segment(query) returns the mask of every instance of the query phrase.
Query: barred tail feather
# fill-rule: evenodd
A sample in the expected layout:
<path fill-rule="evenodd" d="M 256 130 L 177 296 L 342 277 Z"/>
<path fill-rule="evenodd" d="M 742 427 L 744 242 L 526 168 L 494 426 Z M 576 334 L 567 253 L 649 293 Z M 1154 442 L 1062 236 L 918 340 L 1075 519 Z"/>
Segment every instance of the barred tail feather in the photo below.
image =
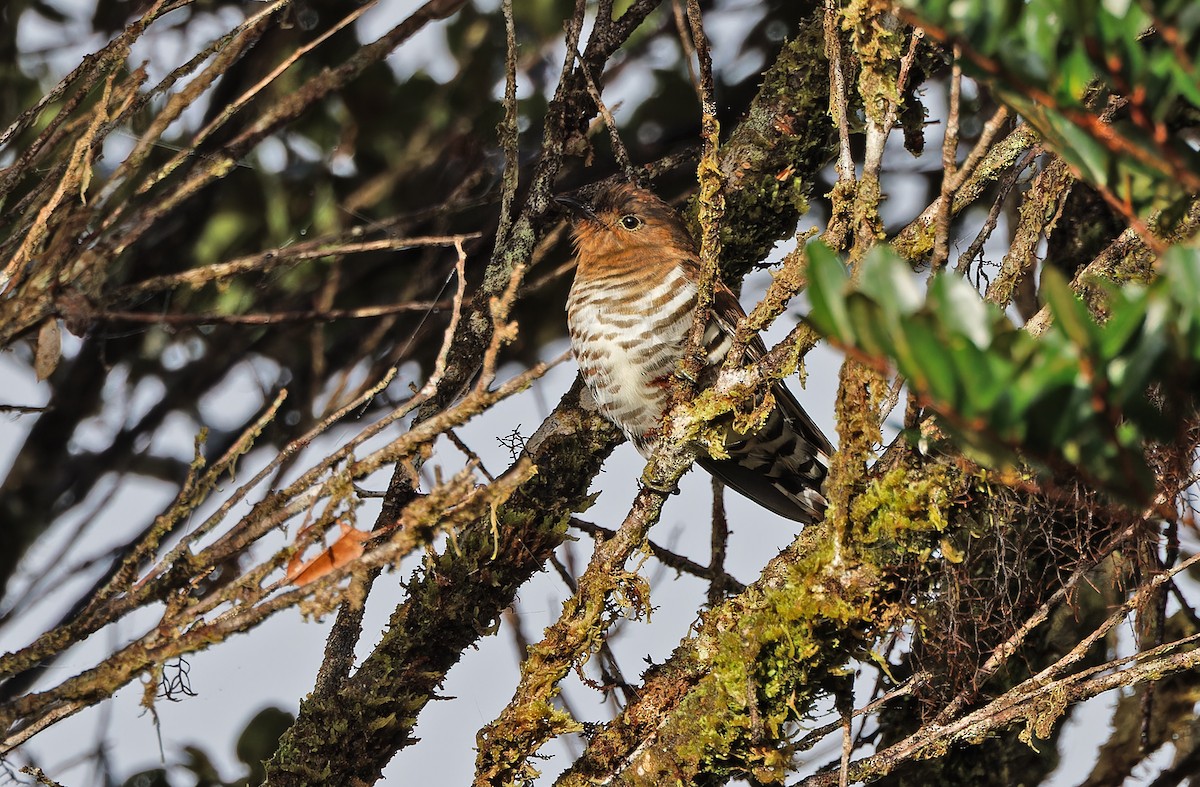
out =
<path fill-rule="evenodd" d="M 750 435 L 733 435 L 725 445 L 730 459 L 716 459 L 702 456 L 697 461 L 704 469 L 738 492 L 781 516 L 806 524 L 817 522 L 823 518 L 827 502 L 822 492 L 833 447 L 788 391 L 779 385 L 773 391 L 778 406 L 762 428 Z"/>
<path fill-rule="evenodd" d="M 828 502 L 821 490 L 825 475 L 824 466 L 815 478 L 798 475 L 773 477 L 743 463 L 737 455 L 728 459 L 698 458 L 697 463 L 713 476 L 744 496 L 783 517 L 805 524 L 811 524 L 822 520 Z"/>

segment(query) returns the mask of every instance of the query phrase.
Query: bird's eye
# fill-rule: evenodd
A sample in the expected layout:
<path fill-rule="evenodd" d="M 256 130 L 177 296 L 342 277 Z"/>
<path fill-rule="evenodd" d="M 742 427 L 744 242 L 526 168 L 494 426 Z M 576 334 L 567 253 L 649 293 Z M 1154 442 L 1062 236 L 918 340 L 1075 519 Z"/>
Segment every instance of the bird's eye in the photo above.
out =
<path fill-rule="evenodd" d="M 639 229 L 643 223 L 641 219 L 637 215 L 629 214 L 622 217 L 620 221 L 623 227 L 628 230 L 633 231 Z"/>

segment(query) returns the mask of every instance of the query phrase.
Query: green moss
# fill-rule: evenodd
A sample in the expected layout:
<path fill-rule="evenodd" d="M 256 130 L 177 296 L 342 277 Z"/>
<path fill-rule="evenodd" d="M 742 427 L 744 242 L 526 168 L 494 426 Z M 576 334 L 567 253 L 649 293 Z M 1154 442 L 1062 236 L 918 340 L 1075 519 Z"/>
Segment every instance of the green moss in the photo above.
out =
<path fill-rule="evenodd" d="M 951 506 L 962 483 L 953 467 L 931 464 L 923 467 L 896 466 L 868 485 L 850 507 L 850 521 L 858 543 L 853 562 L 837 554 L 831 538 L 819 537 L 812 548 L 791 566 L 779 585 L 752 588 L 736 601 L 710 611 L 702 627 L 715 633 L 698 651 L 711 662 L 709 670 L 672 715 L 671 725 L 661 728 L 653 756 L 647 756 L 625 774 L 635 784 L 699 783 L 749 775 L 761 782 L 782 782 L 792 764 L 791 732 L 818 698 L 836 693 L 844 685 L 846 661 L 853 658 L 867 658 L 881 630 L 899 615 L 911 617 L 912 610 L 901 608 L 888 567 L 935 543 L 949 527 Z"/>
<path fill-rule="evenodd" d="M 924 261 L 932 252 L 934 247 L 936 235 L 936 224 L 932 221 L 916 220 L 892 242 L 893 248 L 904 257 L 912 261 Z"/>
<path fill-rule="evenodd" d="M 905 30 L 894 14 L 891 4 L 877 0 L 851 0 L 842 13 L 842 27 L 851 34 L 853 48 L 859 63 L 858 88 L 866 113 L 874 122 L 882 123 L 889 107 L 898 105 L 901 99 L 897 86 L 899 66 L 905 47 Z"/>
<path fill-rule="evenodd" d="M 817 554 L 803 561 L 786 584 L 759 595 L 750 611 L 728 621 L 719 637 L 709 673 L 674 717 L 682 722 L 673 726 L 670 739 L 662 742 L 676 751 L 676 761 L 692 772 L 722 777 L 750 773 L 759 781 L 780 781 L 792 758 L 785 742 L 791 722 L 797 721 L 807 700 L 833 689 L 840 676 L 826 667 L 866 643 L 864 622 L 872 609 L 870 581 L 830 582 L 827 570 L 828 554 Z M 663 783 L 668 774 L 642 772 L 643 783 Z"/>
<path fill-rule="evenodd" d="M 868 250 L 887 238 L 879 211 L 879 207 L 883 199 L 880 181 L 877 177 L 864 175 L 857 183 L 854 211 L 855 242 L 850 258 L 856 262 L 862 258 Z M 854 265 L 856 272 L 858 266 Z"/>
<path fill-rule="evenodd" d="M 881 548 L 885 547 L 905 552 L 923 552 L 929 548 L 931 537 L 943 533 L 949 525 L 948 510 L 949 503 L 959 482 L 951 469 L 944 465 L 929 465 L 914 473 L 903 467 L 894 468 L 869 484 L 865 491 L 852 502 L 850 516 L 858 543 Z"/>

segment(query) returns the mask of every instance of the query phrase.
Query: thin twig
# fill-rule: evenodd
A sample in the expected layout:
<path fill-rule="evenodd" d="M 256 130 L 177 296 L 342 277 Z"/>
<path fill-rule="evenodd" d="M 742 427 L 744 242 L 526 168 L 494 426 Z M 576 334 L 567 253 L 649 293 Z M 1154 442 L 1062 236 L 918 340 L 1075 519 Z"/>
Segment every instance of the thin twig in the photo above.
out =
<path fill-rule="evenodd" d="M 1095 566 L 1090 564 L 1079 568 L 1003 643 L 996 647 L 986 662 L 976 670 L 974 683 L 977 687 L 1003 667 L 1012 656 L 1016 654 L 1029 634 L 1048 619 L 1050 614 L 1074 589 L 1079 583 Z M 1142 518 L 1125 528 L 1111 540 L 1099 554 L 1110 554 L 1143 527 L 1148 519 L 1155 516 L 1160 506 L 1167 498 L 1161 494 L 1158 501 L 1144 512 Z M 940 711 L 934 720 L 934 724 L 946 724 L 975 698 L 977 691 L 972 688 L 960 693 Z M 1096 630 L 1106 633 L 1124 617 L 1132 607 L 1127 609 L 1124 605 Z M 1165 581 L 1180 569 L 1178 565 L 1165 575 L 1159 582 Z M 1052 675 L 1056 673 L 1043 671 L 1042 675 Z M 1097 637 L 1093 636 L 1088 639 L 1093 642 Z M 1140 592 L 1131 598 L 1138 598 Z M 1062 658 L 1067 659 L 1071 654 Z"/>
<path fill-rule="evenodd" d="M 467 240 L 479 237 L 480 232 L 442 236 L 421 236 L 410 238 L 388 238 L 374 241 L 346 242 L 339 240 L 342 236 L 318 239 L 301 244 L 268 250 L 237 258 L 228 262 L 214 264 L 177 273 L 152 277 L 116 290 L 107 300 L 109 304 L 133 300 L 150 293 L 176 289 L 183 286 L 193 288 L 226 280 L 235 276 L 253 272 L 268 273 L 283 265 L 327 257 L 379 251 L 396 251 L 425 246 L 454 246 Z"/>
<path fill-rule="evenodd" d="M 225 105 L 217 115 L 203 128 L 198 131 L 189 146 L 163 165 L 152 175 L 146 179 L 136 193 L 144 193 L 168 176 L 191 156 L 193 150 L 199 147 L 236 114 L 276 80 L 301 58 L 360 17 L 379 1 L 368 0 L 310 41 L 292 51 L 284 60 L 234 100 Z M 144 138 L 138 144 L 148 144 L 150 138 Z M 109 223 L 118 218 L 114 214 Z"/>
<path fill-rule="evenodd" d="M 956 169 L 951 180 L 951 192 L 957 192 L 969 177 L 973 175 L 976 169 L 992 149 L 994 140 L 1009 119 L 1009 111 L 1007 106 L 1000 106 L 984 126 L 977 140 L 961 166 Z"/>
<path fill-rule="evenodd" d="M 839 10 L 835 0 L 826 0 L 824 20 L 826 55 L 829 62 L 831 112 L 838 131 L 839 142 L 837 164 L 838 182 L 852 182 L 855 176 L 855 167 L 850 141 L 850 133 L 848 103 L 848 90 L 839 29 Z"/>
<path fill-rule="evenodd" d="M 942 161 L 943 171 L 940 193 L 940 207 L 935 224 L 935 234 L 933 251 L 930 260 L 931 268 L 936 270 L 945 264 L 949 255 L 949 242 L 951 202 L 953 187 L 958 175 L 956 167 L 959 138 L 959 120 L 962 73 L 959 48 L 955 46 L 952 53 L 952 64 L 948 105 L 942 149 Z"/>
<path fill-rule="evenodd" d="M 708 602 L 710 607 L 715 607 L 725 596 L 728 591 L 724 583 L 725 572 L 724 568 L 729 532 L 729 528 L 724 503 L 724 484 L 714 476 L 712 483 L 711 545 L 710 549 Z"/>
<path fill-rule="evenodd" d="M 102 322 L 119 322 L 152 324 L 176 326 L 239 325 L 269 325 L 302 322 L 312 322 L 323 323 L 348 319 L 369 319 L 411 312 L 435 312 L 452 307 L 451 301 L 412 302 L 348 309 L 317 309 L 263 313 L 231 314 L 212 313 L 188 314 L 111 311 L 86 312 L 86 318 Z"/>
<path fill-rule="evenodd" d="M 699 564 L 647 538 L 647 545 L 652 555 L 664 565 L 678 572 L 692 575 L 710 582 L 718 582 L 730 593 L 741 593 L 746 586 L 722 569 L 720 575 L 715 575 L 712 567 Z M 617 531 L 572 516 L 569 525 L 597 538 L 612 539 Z"/>
<path fill-rule="evenodd" d="M 680 0 L 672 0 L 672 11 L 675 24 L 683 51 L 683 59 L 686 64 L 689 76 L 689 81 L 692 85 L 699 101 L 703 102 L 704 98 L 703 91 L 694 60 L 696 56 L 696 49 L 693 43 L 687 20 L 684 2 Z"/>
<path fill-rule="evenodd" d="M 513 206 L 519 182 L 518 140 L 519 136 L 517 94 L 517 45 L 512 0 L 502 0 L 502 10 L 504 19 L 506 43 L 505 76 L 504 118 L 499 127 L 500 142 L 504 152 L 504 166 L 499 223 L 496 238 L 496 244 L 507 242 L 514 222 Z"/>
<path fill-rule="evenodd" d="M 613 116 L 602 98 L 601 92 L 584 60 L 581 54 L 578 59 L 579 68 L 584 75 L 588 93 L 596 105 L 603 119 L 608 132 L 614 156 L 618 164 L 628 181 L 632 183 L 639 183 L 638 170 L 634 165 L 620 136 L 619 129 Z"/>
<path fill-rule="evenodd" d="M 984 245 L 997 225 L 1002 211 L 1009 195 L 1020 179 L 1022 174 L 1036 158 L 1039 148 L 1036 146 L 1024 154 L 1007 175 L 997 185 L 995 197 L 989 209 L 988 215 L 976 236 L 960 256 L 955 267 L 955 272 L 964 276 L 969 270 L 971 262 L 978 258 L 983 262 L 981 258 Z M 953 200 L 949 198 L 940 203 L 939 213 L 943 208 L 949 214 Z"/>
<path fill-rule="evenodd" d="M 700 258 L 701 272 L 692 324 L 687 339 L 684 374 L 691 381 L 699 380 L 704 336 L 710 321 L 710 312 L 714 297 L 714 285 L 719 273 L 719 260 L 721 252 L 720 227 L 725 208 L 723 189 L 723 178 L 718 161 L 719 129 L 712 71 L 712 61 L 698 0 L 688 0 L 688 18 L 699 65 L 702 102 L 701 133 L 703 148 L 697 170 L 699 185 Z"/>

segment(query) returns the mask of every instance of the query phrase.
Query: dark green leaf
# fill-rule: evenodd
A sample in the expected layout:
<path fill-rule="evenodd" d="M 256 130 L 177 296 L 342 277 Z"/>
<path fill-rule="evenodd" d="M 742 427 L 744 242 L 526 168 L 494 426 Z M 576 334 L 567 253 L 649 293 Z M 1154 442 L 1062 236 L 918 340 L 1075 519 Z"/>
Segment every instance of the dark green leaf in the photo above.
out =
<path fill-rule="evenodd" d="M 1098 329 L 1086 307 L 1071 290 L 1063 275 L 1055 268 L 1048 266 L 1043 270 L 1041 294 L 1047 302 L 1055 320 L 1055 324 L 1061 328 L 1080 350 L 1081 354 L 1088 355 L 1092 353 L 1098 338 Z"/>
<path fill-rule="evenodd" d="M 807 291 L 811 305 L 808 319 L 817 329 L 846 343 L 854 343 L 854 337 L 845 301 L 845 290 L 848 283 L 848 275 L 845 267 L 835 253 L 824 243 L 811 243 L 807 248 L 809 286 Z"/>

